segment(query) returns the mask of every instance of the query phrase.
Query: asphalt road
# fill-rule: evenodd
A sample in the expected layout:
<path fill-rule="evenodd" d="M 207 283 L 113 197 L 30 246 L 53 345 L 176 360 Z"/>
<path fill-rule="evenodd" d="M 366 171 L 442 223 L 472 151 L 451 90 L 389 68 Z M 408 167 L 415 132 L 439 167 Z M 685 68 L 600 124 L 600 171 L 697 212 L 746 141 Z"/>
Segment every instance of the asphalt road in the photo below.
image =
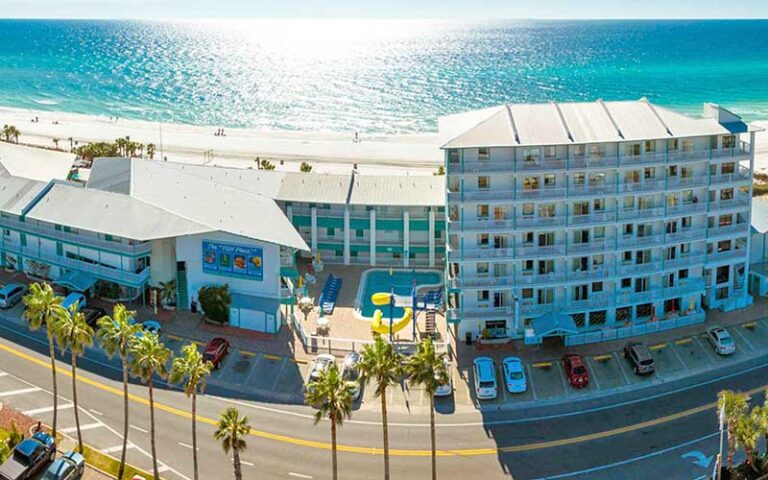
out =
<path fill-rule="evenodd" d="M 720 389 L 755 390 L 754 401 L 762 401 L 760 390 L 768 373 L 768 355 L 754 361 L 711 376 L 672 385 L 662 385 L 610 399 L 525 411 L 461 413 L 438 416 L 439 478 L 527 479 L 550 478 L 581 479 L 699 479 L 711 470 L 711 456 L 717 451 L 715 396 Z M 243 458 L 246 478 L 330 479 L 329 427 L 325 421 L 313 426 L 312 411 L 306 407 L 254 401 L 225 390 L 211 390 L 198 401 L 201 478 L 218 479 L 231 478 L 231 463 L 213 439 L 214 423 L 223 409 L 233 404 L 250 418 L 253 433 Z M 27 394 L 37 396 L 50 389 L 50 374 L 46 359 L 46 344 L 41 333 L 29 333 L 7 319 L 0 324 L 0 391 L 0 400 L 24 411 L 24 395 L 3 397 L 3 380 L 17 378 L 41 392 Z M 189 402 L 182 392 L 162 384 L 156 393 L 158 457 L 164 466 L 162 476 L 167 479 L 192 478 Z M 112 436 L 122 431 L 122 401 L 118 365 L 94 348 L 80 363 L 79 395 L 85 423 L 103 423 Z M 340 430 L 340 478 L 378 479 L 383 477 L 379 415 L 374 411 L 356 411 Z M 391 415 L 392 478 L 430 478 L 428 417 L 397 412 Z M 130 460 L 147 467 L 149 416 L 146 387 L 133 383 L 131 407 Z M 64 403 L 71 397 L 70 377 L 60 376 L 59 391 Z M 62 362 L 61 371 L 68 372 L 68 365 Z"/>

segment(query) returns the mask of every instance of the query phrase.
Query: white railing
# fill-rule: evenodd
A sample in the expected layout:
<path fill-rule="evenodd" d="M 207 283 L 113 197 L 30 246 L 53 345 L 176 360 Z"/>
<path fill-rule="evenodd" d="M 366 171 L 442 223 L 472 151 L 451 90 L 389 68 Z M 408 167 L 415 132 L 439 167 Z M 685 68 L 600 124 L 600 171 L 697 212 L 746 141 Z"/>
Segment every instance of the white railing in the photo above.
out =
<path fill-rule="evenodd" d="M 617 340 L 637 336 L 668 330 L 701 323 L 705 321 L 705 312 L 691 312 L 674 318 L 655 321 L 639 324 L 616 327 L 605 327 L 600 330 L 570 335 L 565 336 L 565 345 L 568 346 Z"/>

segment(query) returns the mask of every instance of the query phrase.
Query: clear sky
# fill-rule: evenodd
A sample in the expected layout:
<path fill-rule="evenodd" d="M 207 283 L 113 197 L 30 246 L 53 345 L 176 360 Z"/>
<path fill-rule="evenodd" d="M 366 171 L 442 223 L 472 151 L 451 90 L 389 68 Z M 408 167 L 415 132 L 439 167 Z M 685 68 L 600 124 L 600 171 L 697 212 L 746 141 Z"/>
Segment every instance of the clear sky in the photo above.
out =
<path fill-rule="evenodd" d="M 768 18 L 768 0 L 504 0 L 242 0 L 0 0 L 0 17 L 19 18 L 131 18 L 154 19 L 197 18 L 453 18 L 459 19 L 510 18 Z"/>

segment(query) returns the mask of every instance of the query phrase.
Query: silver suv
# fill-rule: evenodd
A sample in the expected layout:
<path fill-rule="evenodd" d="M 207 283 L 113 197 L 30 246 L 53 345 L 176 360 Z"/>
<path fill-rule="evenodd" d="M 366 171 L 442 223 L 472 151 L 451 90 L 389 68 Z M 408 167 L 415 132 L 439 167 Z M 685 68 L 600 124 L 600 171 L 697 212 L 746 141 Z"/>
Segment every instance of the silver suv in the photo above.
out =
<path fill-rule="evenodd" d="M 633 370 L 636 375 L 644 375 L 653 373 L 655 370 L 655 362 L 647 346 L 638 342 L 629 342 L 624 348 L 624 355 L 628 360 L 632 366 Z"/>

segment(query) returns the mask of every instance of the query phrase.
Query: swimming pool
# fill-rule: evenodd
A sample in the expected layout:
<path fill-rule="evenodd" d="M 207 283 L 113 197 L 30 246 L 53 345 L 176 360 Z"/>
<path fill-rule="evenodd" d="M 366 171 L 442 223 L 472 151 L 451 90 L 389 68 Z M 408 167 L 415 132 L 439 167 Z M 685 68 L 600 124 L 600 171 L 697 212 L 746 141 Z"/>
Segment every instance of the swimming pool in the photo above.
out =
<path fill-rule="evenodd" d="M 390 269 L 368 269 L 361 275 L 356 302 L 357 307 L 355 314 L 360 318 L 370 320 L 376 309 L 381 309 L 385 316 L 389 317 L 389 306 L 377 306 L 372 303 L 371 296 L 378 292 L 389 292 L 393 286 L 396 295 L 411 295 L 414 277 L 416 281 L 417 291 L 438 289 L 443 283 L 443 275 L 442 271 L 430 270 L 393 270 L 390 276 Z M 401 318 L 404 313 L 402 307 L 394 307 L 394 318 Z"/>

